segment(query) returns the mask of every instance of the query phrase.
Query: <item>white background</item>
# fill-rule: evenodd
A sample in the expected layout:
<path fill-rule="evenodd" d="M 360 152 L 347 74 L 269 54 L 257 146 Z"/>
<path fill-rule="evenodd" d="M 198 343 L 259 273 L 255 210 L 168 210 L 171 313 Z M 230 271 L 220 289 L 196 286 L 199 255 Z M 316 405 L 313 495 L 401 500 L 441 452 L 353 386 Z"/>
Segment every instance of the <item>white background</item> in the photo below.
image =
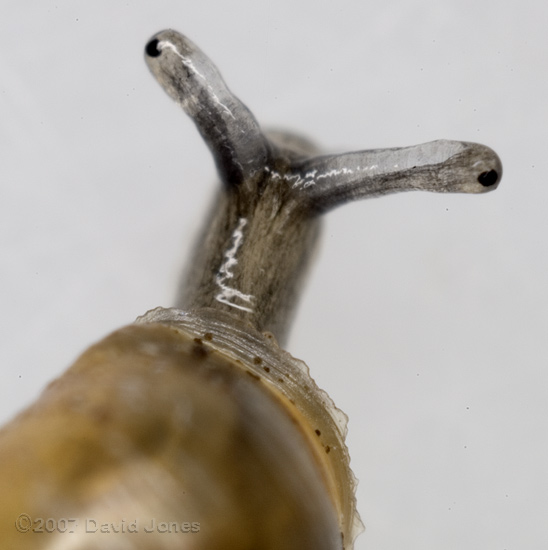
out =
<path fill-rule="evenodd" d="M 357 478 L 359 508 L 367 528 L 356 544 L 359 550 L 492 549 L 548 549 L 548 264 L 546 159 L 548 142 L 548 10 L 545 0 L 302 1 L 288 0 L 112 1 L 3 1 L 0 10 L 0 381 L 0 419 L 5 420 L 33 400 L 48 381 L 62 372 L 87 345 L 153 307 L 171 305 L 180 270 L 215 187 L 214 165 L 193 124 L 149 75 L 141 54 L 148 37 L 169 26 L 188 35 L 216 62 L 232 90 L 249 106 L 262 125 L 295 129 L 315 139 L 329 151 L 411 145 L 441 138 L 483 142 L 498 151 L 505 167 L 499 190 L 480 196 L 411 193 L 347 205 L 326 216 L 322 251 L 301 303 L 288 349 L 308 363 L 316 380 L 350 417 L 348 442 Z"/>

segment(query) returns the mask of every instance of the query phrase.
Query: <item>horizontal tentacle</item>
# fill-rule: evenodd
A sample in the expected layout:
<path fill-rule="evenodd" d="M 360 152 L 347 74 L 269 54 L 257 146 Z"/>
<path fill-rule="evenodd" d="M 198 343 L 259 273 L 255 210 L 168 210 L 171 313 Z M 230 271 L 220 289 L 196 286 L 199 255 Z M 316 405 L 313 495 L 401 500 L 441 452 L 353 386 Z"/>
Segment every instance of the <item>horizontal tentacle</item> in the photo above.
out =
<path fill-rule="evenodd" d="M 290 171 L 283 176 L 286 181 L 306 198 L 314 209 L 324 211 L 353 200 L 407 190 L 423 190 L 439 192 L 479 193 L 495 189 L 502 175 L 502 165 L 496 153 L 486 146 L 474 143 L 455 141 L 439 140 L 411 147 L 371 150 L 315 157 L 293 164 Z"/>

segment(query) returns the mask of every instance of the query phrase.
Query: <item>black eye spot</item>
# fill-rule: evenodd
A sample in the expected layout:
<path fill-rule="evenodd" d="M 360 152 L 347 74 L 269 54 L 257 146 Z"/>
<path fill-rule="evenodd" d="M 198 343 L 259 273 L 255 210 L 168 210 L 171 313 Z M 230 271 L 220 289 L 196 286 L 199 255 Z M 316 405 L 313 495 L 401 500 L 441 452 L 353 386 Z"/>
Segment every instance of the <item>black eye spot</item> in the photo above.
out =
<path fill-rule="evenodd" d="M 497 172 L 494 170 L 489 170 L 491 171 L 481 173 L 478 177 L 478 181 L 481 185 L 485 187 L 489 187 L 493 185 L 497 182 L 499 177 Z"/>
<path fill-rule="evenodd" d="M 147 55 L 151 57 L 157 57 L 161 55 L 161 50 L 158 49 L 158 47 L 159 41 L 156 39 L 152 39 L 146 46 L 145 50 Z"/>

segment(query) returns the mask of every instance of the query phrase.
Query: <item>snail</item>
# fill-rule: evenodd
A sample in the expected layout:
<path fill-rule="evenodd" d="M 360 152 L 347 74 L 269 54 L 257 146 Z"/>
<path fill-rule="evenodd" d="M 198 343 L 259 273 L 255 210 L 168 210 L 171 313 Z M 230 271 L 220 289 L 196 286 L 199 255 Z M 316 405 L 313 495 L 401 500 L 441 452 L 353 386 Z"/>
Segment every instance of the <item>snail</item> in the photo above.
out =
<path fill-rule="evenodd" d="M 238 549 L 350 549 L 361 528 L 354 495 L 355 483 L 345 442 L 346 418 L 311 378 L 306 365 L 282 349 L 302 282 L 318 239 L 322 214 L 346 202 L 405 190 L 480 193 L 496 189 L 502 174 L 501 161 L 489 147 L 473 143 L 442 140 L 416 146 L 325 155 L 304 138 L 278 132 L 264 133 L 247 107 L 230 92 L 212 61 L 187 38 L 171 29 L 156 34 L 145 47 L 145 61 L 159 83 L 193 120 L 214 157 L 221 184 L 173 309 L 156 308 L 92 346 L 30 406 L 0 431 L 0 534 L 3 548 Z"/>

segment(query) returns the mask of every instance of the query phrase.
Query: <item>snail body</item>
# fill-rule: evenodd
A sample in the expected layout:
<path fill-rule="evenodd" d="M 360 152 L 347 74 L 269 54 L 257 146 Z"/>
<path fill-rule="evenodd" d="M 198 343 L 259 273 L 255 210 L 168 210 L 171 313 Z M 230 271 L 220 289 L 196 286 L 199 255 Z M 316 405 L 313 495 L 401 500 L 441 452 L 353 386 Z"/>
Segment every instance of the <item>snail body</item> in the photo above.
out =
<path fill-rule="evenodd" d="M 307 141 L 291 136 L 263 133 L 249 110 L 229 91 L 212 62 L 187 38 L 171 30 L 158 33 L 146 46 L 145 58 L 153 74 L 168 94 L 178 102 L 195 123 L 213 154 L 222 185 L 173 309 L 156 308 L 88 349 L 64 375 L 49 385 L 38 401 L 0 431 L 0 491 L 5 496 L 0 507 L 0 538 L 5 548 L 58 548 L 333 549 L 350 548 L 361 527 L 354 496 L 355 483 L 345 443 L 346 419 L 311 378 L 305 365 L 281 349 L 300 288 L 319 234 L 320 214 L 351 200 L 409 189 L 479 193 L 496 188 L 503 170 L 497 155 L 485 146 L 463 142 L 439 141 L 412 147 L 321 156 Z M 46 536 L 35 524 L 35 518 L 74 519 L 69 534 L 56 528 Z"/>

